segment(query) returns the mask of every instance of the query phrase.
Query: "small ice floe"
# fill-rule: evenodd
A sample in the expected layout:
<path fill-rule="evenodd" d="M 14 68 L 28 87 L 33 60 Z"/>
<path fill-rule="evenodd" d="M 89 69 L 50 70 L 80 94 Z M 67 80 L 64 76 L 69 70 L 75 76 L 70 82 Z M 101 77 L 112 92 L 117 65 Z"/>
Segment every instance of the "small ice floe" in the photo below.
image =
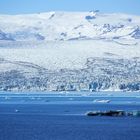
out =
<path fill-rule="evenodd" d="M 35 100 L 35 97 L 30 97 L 31 100 Z"/>
<path fill-rule="evenodd" d="M 101 100 L 97 99 L 92 102 L 97 103 L 110 103 L 112 101 L 110 100 Z"/>
<path fill-rule="evenodd" d="M 69 98 L 70 101 L 74 100 L 72 99 L 74 98 Z"/>
<path fill-rule="evenodd" d="M 21 112 L 17 109 L 15 109 L 15 113 Z"/>
<path fill-rule="evenodd" d="M 38 97 L 37 100 L 41 100 L 41 97 Z"/>
<path fill-rule="evenodd" d="M 68 94 L 70 92 L 68 91 L 61 91 L 58 93 L 63 94 Z"/>
<path fill-rule="evenodd" d="M 7 96 L 6 95 L 5 100 L 9 100 L 11 98 Z"/>
<path fill-rule="evenodd" d="M 133 101 L 129 101 L 126 103 L 131 104 L 136 104 L 138 102 Z"/>
<path fill-rule="evenodd" d="M 113 96 L 113 94 L 107 94 L 107 96 Z"/>
<path fill-rule="evenodd" d="M 62 94 L 65 92 L 63 91 L 61 91 L 58 93 Z"/>
<path fill-rule="evenodd" d="M 86 94 L 81 94 L 81 96 L 85 97 L 89 96 Z"/>

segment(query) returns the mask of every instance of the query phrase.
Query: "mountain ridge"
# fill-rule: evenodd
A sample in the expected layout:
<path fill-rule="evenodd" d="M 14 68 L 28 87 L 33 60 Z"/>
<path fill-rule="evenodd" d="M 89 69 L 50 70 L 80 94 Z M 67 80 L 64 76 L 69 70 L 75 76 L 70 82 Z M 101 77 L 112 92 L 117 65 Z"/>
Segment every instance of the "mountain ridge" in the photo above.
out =
<path fill-rule="evenodd" d="M 103 39 L 101 38 L 117 39 L 121 38 L 128 39 L 140 39 L 139 27 L 140 23 L 140 17 L 138 16 L 123 14 L 105 14 L 98 12 L 92 11 L 90 12 L 50 12 L 37 14 L 15 15 L 5 16 L 7 15 L 0 15 L 0 29 L 2 33 L 0 35 L 1 36 L 3 32 L 3 39 L 0 40 L 4 40 L 4 35 L 5 36 L 9 36 L 11 41 L 11 39 L 16 41 L 31 40 L 41 40 L 52 41 L 59 40 L 86 39 L 90 38 L 91 39 L 98 38 Z"/>

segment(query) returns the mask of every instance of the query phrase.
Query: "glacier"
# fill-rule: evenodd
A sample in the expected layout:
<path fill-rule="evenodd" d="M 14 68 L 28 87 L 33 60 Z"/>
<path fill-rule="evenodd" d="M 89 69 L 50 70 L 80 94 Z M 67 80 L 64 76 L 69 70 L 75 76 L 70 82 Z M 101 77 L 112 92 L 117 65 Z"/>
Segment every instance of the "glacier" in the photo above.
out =
<path fill-rule="evenodd" d="M 16 15 L 0 15 L 0 91 L 121 91 L 140 91 L 140 17 L 138 16 L 119 13 L 106 14 L 98 11 L 91 11 L 89 12 L 50 12 L 34 14 Z"/>

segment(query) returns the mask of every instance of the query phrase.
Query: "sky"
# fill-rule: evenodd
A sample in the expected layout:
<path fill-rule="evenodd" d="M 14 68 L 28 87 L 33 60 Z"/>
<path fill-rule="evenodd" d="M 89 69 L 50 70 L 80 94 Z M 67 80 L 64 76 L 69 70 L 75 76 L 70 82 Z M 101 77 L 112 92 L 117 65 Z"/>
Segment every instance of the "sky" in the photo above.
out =
<path fill-rule="evenodd" d="M 140 15 L 140 0 L 0 0 L 0 14 L 20 14 L 33 13 L 37 13 L 51 11 L 86 11 L 99 10 L 104 13 L 126 13 L 131 14 Z"/>

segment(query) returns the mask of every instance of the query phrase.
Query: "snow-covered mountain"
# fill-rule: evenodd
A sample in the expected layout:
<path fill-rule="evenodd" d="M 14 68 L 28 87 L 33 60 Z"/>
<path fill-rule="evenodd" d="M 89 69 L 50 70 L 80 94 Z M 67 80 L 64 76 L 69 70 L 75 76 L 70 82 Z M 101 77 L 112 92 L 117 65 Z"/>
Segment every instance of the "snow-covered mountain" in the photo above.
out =
<path fill-rule="evenodd" d="M 24 15 L 0 15 L 0 90 L 78 90 L 89 90 L 93 91 L 108 90 L 140 90 L 140 16 L 129 15 L 125 14 L 104 14 L 97 11 L 92 11 L 90 12 L 53 12 Z"/>
<path fill-rule="evenodd" d="M 72 40 L 93 39 L 117 39 L 121 38 L 132 39 L 140 39 L 140 17 L 138 16 L 129 15 L 123 14 L 103 14 L 97 11 L 93 11 L 89 12 L 52 12 L 36 14 L 26 15 L 17 15 L 13 16 L 7 15 L 1 15 L 0 18 L 0 40 L 8 40 L 23 41 L 32 40 L 30 41 L 37 40 L 45 40 L 49 41 L 60 40 Z"/>

